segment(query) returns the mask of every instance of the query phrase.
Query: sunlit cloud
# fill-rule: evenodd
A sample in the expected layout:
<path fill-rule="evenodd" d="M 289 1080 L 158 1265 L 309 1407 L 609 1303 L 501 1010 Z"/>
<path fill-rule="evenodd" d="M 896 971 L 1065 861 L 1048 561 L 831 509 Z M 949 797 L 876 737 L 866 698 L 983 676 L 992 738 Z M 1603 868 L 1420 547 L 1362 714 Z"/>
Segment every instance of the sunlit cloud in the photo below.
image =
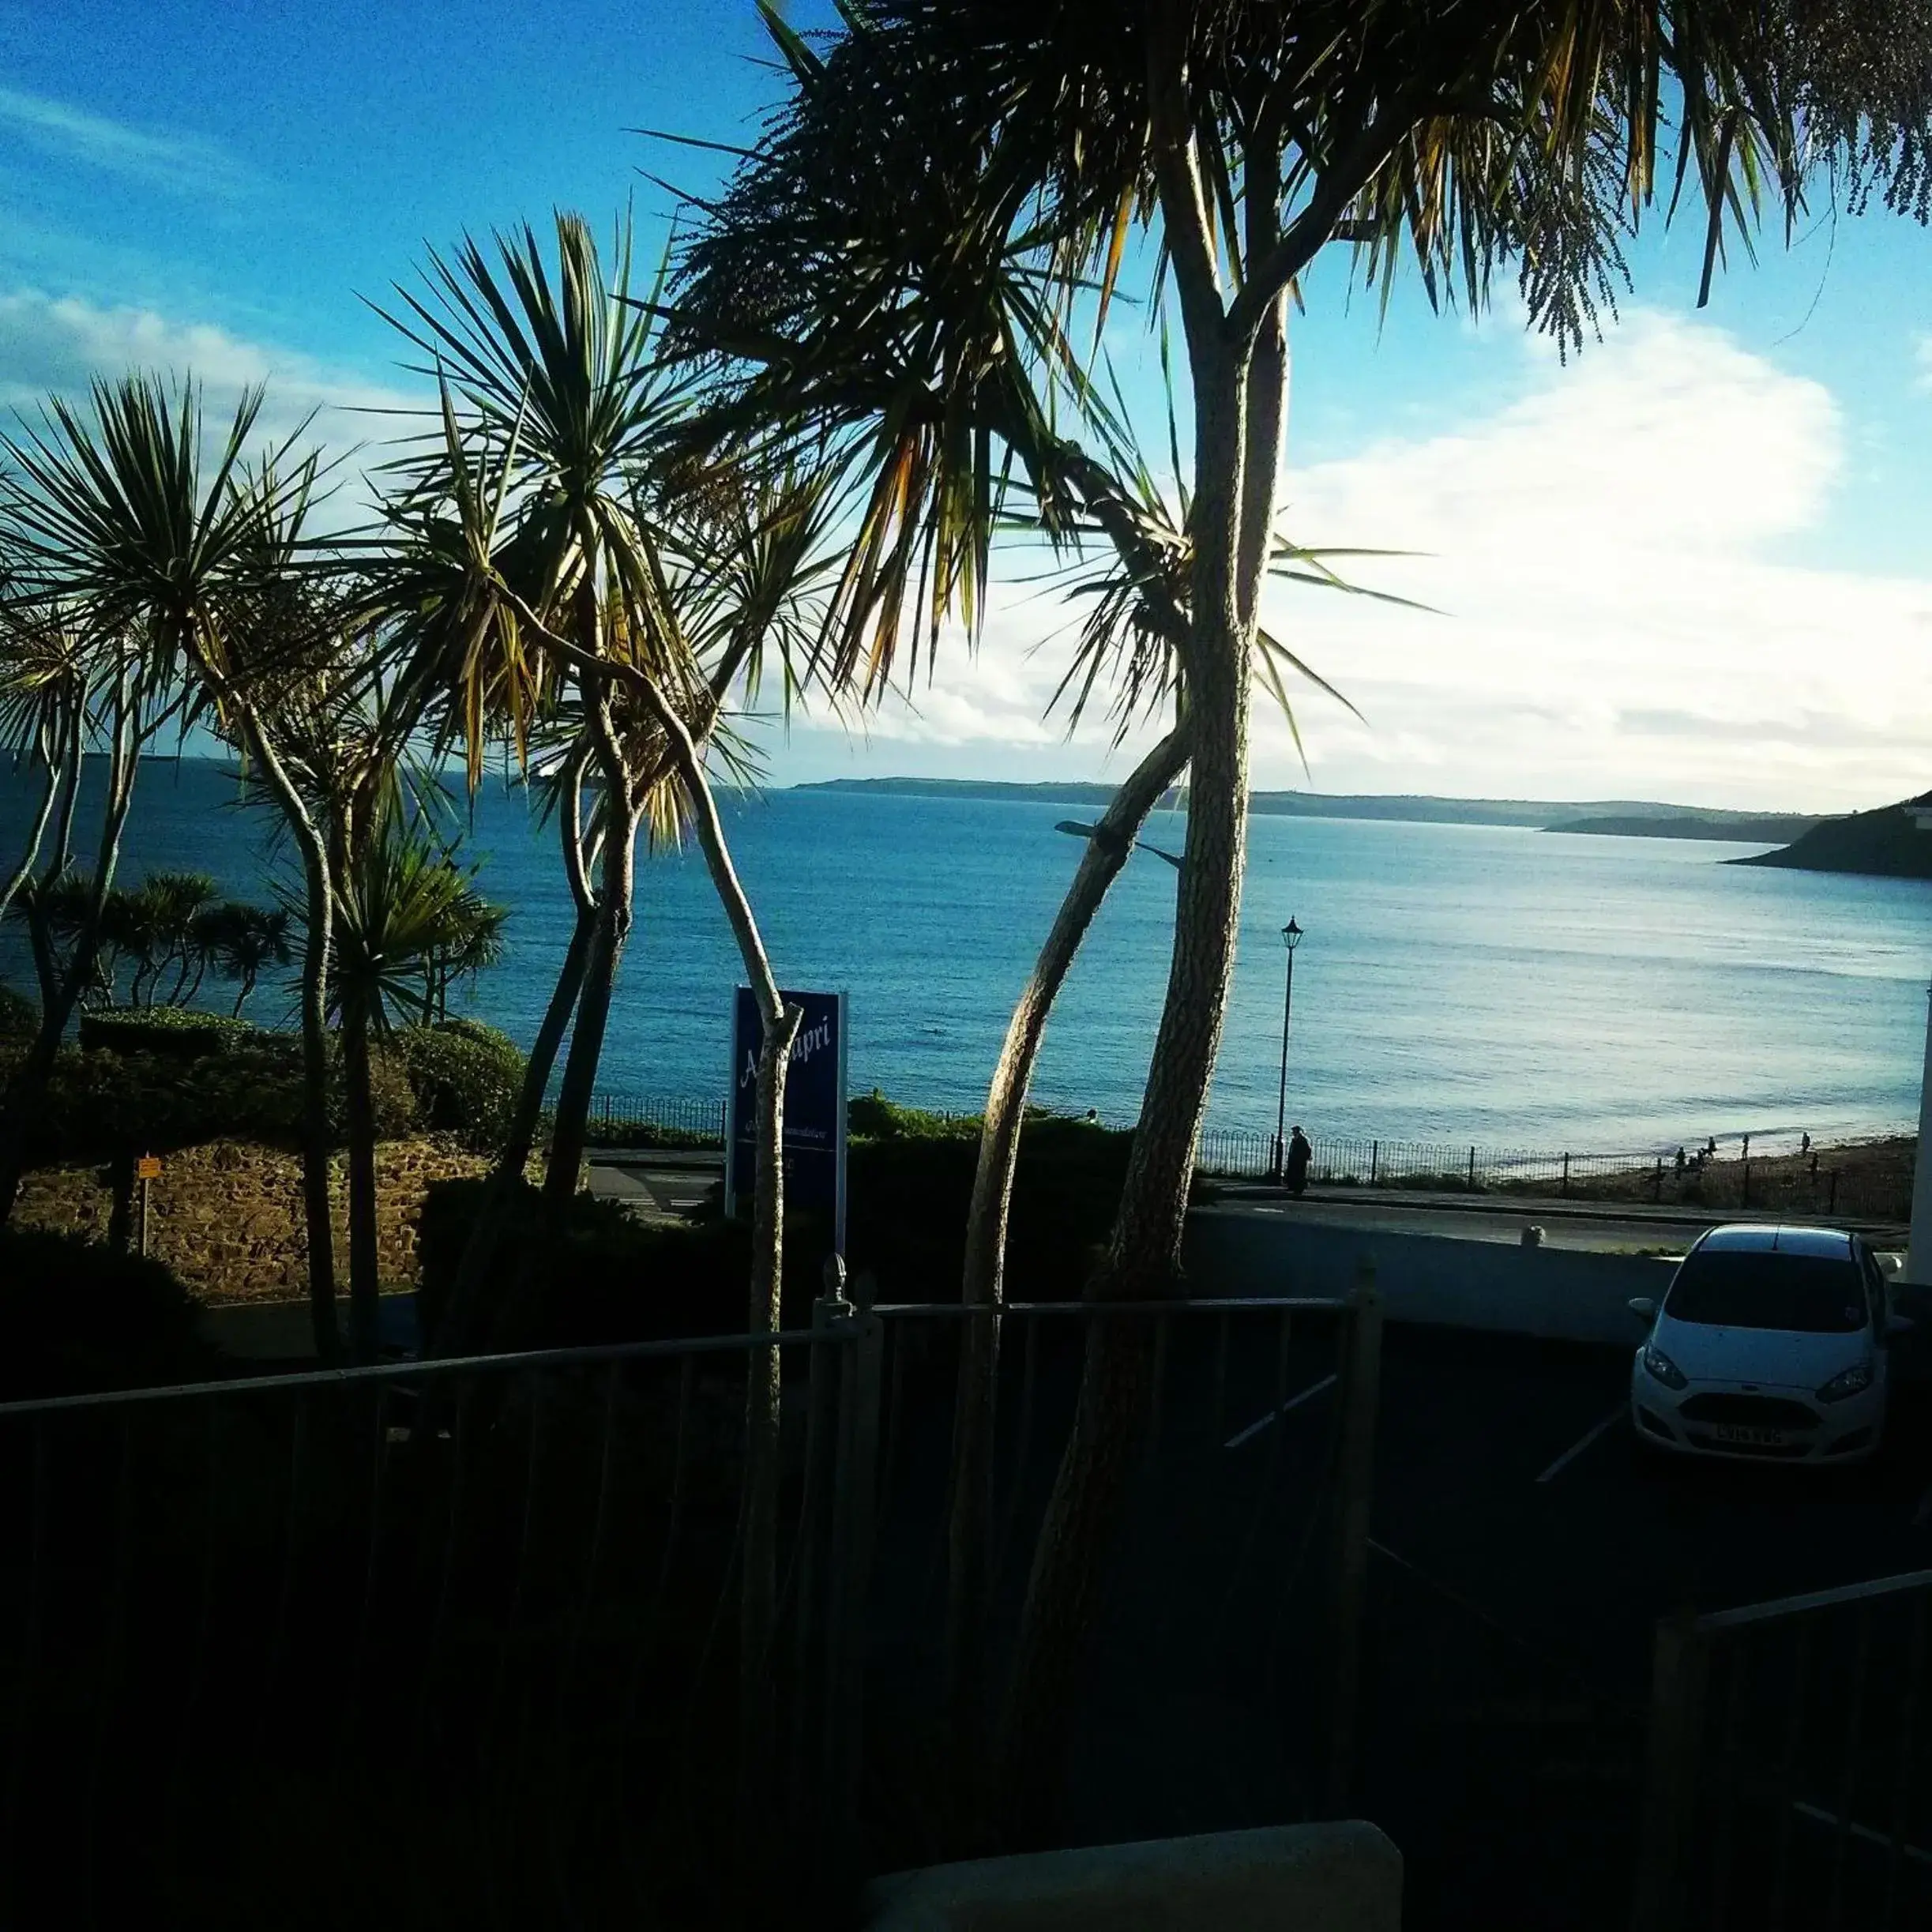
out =
<path fill-rule="evenodd" d="M 1254 774 L 1257 786 L 1579 799 L 1666 799 L 1771 808 L 1840 810 L 1923 791 L 1932 770 L 1932 581 L 1839 573 L 1791 561 L 1795 543 L 1822 524 L 1844 463 L 1843 419 L 1830 392 L 1747 351 L 1719 327 L 1637 310 L 1567 368 L 1534 343 L 1524 345 L 1517 397 L 1501 411 L 1444 434 L 1374 443 L 1356 457 L 1290 472 L 1285 517 L 1298 541 L 1419 552 L 1350 565 L 1355 578 L 1434 607 L 1434 616 L 1312 591 L 1271 592 L 1270 626 L 1362 708 L 1368 728 L 1312 690 L 1296 707 L 1311 774 L 1269 699 L 1256 697 Z M 1064 648 L 1027 653 L 1051 620 L 1017 600 L 996 608 L 977 662 L 946 654 L 915 720 L 881 716 L 868 765 L 888 769 L 882 739 L 1014 741 L 1019 717 L 1036 720 L 1066 662 Z M 1055 766 L 1096 768 L 1107 739 L 1092 730 Z"/>

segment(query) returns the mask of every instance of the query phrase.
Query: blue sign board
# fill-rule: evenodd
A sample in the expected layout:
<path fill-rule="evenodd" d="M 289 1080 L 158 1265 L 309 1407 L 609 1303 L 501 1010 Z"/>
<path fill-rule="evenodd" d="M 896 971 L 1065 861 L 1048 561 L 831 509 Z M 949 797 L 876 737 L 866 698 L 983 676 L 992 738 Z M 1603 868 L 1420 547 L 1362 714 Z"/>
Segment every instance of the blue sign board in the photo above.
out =
<path fill-rule="evenodd" d="M 783 1142 L 786 1207 L 825 1213 L 833 1223 L 835 1250 L 844 1254 L 846 1238 L 847 1105 L 847 1003 L 844 994 L 784 991 L 784 1002 L 802 1009 L 803 1017 L 791 1050 L 785 1093 Z M 750 1213 L 755 1190 L 757 1069 L 764 1036 L 762 1018 L 750 988 L 736 988 L 731 1035 L 731 1080 L 727 1091 L 725 1207 L 727 1217 Z"/>

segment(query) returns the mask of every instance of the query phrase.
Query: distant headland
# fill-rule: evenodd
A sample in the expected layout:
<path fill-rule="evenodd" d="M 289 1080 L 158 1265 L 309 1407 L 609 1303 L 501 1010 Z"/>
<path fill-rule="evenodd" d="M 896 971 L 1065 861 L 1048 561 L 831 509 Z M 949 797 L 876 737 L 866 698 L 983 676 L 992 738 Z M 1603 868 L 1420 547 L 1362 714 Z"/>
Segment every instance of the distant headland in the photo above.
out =
<path fill-rule="evenodd" d="M 1250 807 L 1257 815 L 1505 826 L 1573 834 L 1701 839 L 1783 846 L 1827 822 L 1811 814 L 1756 813 L 1627 799 L 1578 802 L 1439 797 L 1424 795 L 1332 795 L 1298 791 L 1254 792 Z M 905 776 L 836 779 L 798 787 L 798 790 L 1092 806 L 1106 803 L 1114 793 L 1111 784 L 1077 781 L 1032 783 Z M 1178 787 L 1163 801 L 1163 806 L 1185 808 L 1186 787 Z"/>
<path fill-rule="evenodd" d="M 1780 850 L 1736 859 L 1739 864 L 1919 878 L 1932 878 L 1932 791 L 1913 799 L 1819 822 Z"/>

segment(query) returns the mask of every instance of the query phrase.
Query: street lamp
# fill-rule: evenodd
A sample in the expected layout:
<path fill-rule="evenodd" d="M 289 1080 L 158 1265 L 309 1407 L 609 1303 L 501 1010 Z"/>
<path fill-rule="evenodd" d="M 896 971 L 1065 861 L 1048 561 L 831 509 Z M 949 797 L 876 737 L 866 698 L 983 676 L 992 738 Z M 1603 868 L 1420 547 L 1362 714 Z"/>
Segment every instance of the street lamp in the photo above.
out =
<path fill-rule="evenodd" d="M 1293 967 L 1295 950 L 1302 936 L 1302 930 L 1292 915 L 1281 932 L 1287 953 L 1282 1039 L 1277 1126 L 1274 1152 L 1274 1179 L 1278 1185 L 1284 1180 L 1285 1147 L 1285 1098 L 1290 1022 L 1291 1015 Z"/>

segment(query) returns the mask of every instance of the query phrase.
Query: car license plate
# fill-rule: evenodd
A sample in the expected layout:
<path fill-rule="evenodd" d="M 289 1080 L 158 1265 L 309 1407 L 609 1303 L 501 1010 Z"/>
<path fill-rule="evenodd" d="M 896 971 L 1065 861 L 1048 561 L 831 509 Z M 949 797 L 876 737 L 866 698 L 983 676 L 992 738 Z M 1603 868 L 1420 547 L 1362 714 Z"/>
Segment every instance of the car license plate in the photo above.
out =
<path fill-rule="evenodd" d="M 1713 1440 L 1720 1443 L 1761 1447 L 1777 1447 L 1785 1445 L 1790 1439 L 1788 1432 L 1763 1426 L 1733 1424 L 1714 1426 L 1711 1432 Z"/>

